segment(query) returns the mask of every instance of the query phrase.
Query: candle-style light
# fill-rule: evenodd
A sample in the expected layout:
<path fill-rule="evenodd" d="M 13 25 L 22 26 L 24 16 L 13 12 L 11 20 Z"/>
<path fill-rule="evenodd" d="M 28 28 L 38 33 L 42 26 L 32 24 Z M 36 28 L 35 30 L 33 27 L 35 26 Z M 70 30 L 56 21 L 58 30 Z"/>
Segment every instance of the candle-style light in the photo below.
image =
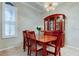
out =
<path fill-rule="evenodd" d="M 58 4 L 57 2 L 46 2 L 45 5 L 46 10 L 48 11 L 55 10 L 55 9 Z"/>

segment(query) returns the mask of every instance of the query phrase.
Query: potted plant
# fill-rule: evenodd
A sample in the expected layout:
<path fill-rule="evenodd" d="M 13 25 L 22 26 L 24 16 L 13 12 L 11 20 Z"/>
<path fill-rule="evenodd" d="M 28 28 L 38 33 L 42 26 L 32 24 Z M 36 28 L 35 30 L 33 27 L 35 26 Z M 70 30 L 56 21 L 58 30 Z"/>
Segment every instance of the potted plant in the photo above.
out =
<path fill-rule="evenodd" d="M 41 28 L 42 27 L 38 26 L 36 28 L 38 31 L 38 35 L 40 35 Z"/>

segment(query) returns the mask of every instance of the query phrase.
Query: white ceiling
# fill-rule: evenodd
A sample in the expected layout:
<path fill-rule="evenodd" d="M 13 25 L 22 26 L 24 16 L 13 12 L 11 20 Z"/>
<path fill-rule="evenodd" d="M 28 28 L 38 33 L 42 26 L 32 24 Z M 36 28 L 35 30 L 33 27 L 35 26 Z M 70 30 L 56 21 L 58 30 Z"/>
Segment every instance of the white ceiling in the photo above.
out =
<path fill-rule="evenodd" d="M 46 2 L 25 2 L 26 5 L 28 5 L 34 9 L 38 10 L 39 12 L 43 12 L 47 10 L 44 8 L 44 3 Z M 59 2 L 57 7 L 58 7 L 64 4 L 64 2 Z"/>
<path fill-rule="evenodd" d="M 44 7 L 44 3 L 42 2 L 24 2 L 25 5 L 27 5 L 33 9 L 38 11 L 39 12 L 44 12 L 45 11 Z"/>
<path fill-rule="evenodd" d="M 23 4 L 36 11 L 39 13 L 45 13 L 46 9 L 44 7 L 44 3 L 46 2 L 20 2 L 20 4 Z M 66 4 L 71 4 L 68 2 L 58 2 L 58 6 L 56 8 L 60 7 Z M 22 6 L 20 5 L 20 7 L 24 7 Z"/>

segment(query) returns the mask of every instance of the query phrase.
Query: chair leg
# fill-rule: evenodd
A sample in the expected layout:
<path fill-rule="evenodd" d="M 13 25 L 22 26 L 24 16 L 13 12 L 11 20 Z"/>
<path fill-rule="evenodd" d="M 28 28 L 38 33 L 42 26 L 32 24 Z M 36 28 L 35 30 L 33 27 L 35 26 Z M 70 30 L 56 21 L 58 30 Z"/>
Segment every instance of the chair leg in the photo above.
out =
<path fill-rule="evenodd" d="M 29 55 L 29 48 L 28 46 L 28 50 L 27 53 L 28 51 L 27 55 Z"/>
<path fill-rule="evenodd" d="M 59 51 L 59 56 L 61 56 L 61 51 Z"/>
<path fill-rule="evenodd" d="M 25 45 L 23 45 L 23 49 L 25 53 Z"/>
<path fill-rule="evenodd" d="M 57 47 L 55 49 L 55 56 L 60 55 L 60 49 L 61 48 Z"/>
<path fill-rule="evenodd" d="M 61 56 L 61 52 L 59 51 L 58 50 L 55 54 L 55 56 Z"/>
<path fill-rule="evenodd" d="M 29 54 L 31 57 L 31 48 L 29 48 Z"/>
<path fill-rule="evenodd" d="M 37 50 L 35 53 L 35 56 L 37 56 Z"/>
<path fill-rule="evenodd" d="M 25 53 L 25 48 L 23 48 L 23 49 Z"/>
<path fill-rule="evenodd" d="M 48 51 L 47 54 L 48 56 Z"/>
<path fill-rule="evenodd" d="M 28 43 L 28 47 L 27 45 L 28 50 L 28 54 L 26 55 L 29 55 L 30 50 L 29 41 Z"/>
<path fill-rule="evenodd" d="M 37 48 L 35 48 L 34 52 L 35 50 L 35 56 L 37 56 Z"/>
<path fill-rule="evenodd" d="M 57 56 L 57 48 L 55 48 L 55 56 Z"/>
<path fill-rule="evenodd" d="M 24 39 L 23 45 L 23 49 L 25 52 L 25 41 Z"/>

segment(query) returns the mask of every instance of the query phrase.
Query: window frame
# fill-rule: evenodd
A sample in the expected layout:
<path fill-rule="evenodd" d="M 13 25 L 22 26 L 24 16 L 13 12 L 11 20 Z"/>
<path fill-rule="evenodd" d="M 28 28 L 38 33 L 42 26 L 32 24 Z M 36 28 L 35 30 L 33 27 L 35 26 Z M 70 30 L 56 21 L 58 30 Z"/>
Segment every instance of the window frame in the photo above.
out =
<path fill-rule="evenodd" d="M 15 34 L 13 35 L 5 35 L 5 23 L 6 25 L 5 20 L 5 2 L 3 2 L 2 5 L 2 38 L 13 38 L 17 36 L 17 27 L 16 29 L 17 25 L 17 10 L 15 6 L 12 6 L 12 8 L 16 9 L 15 10 Z M 8 5 L 10 8 L 11 6 Z"/>

